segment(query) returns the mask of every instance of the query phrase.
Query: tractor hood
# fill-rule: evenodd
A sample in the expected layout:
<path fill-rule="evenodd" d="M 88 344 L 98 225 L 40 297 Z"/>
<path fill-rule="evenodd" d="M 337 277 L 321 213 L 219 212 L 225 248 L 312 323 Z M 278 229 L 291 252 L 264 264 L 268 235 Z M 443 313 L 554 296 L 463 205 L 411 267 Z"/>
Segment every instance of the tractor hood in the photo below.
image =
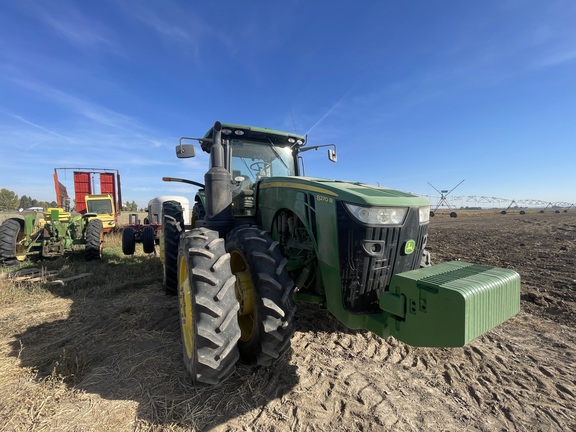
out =
<path fill-rule="evenodd" d="M 411 207 L 430 206 L 429 201 L 424 198 L 411 194 L 387 188 L 364 184 L 356 182 L 307 177 L 272 177 L 270 178 L 263 178 L 260 185 L 260 189 L 275 188 L 283 188 L 309 191 L 319 195 L 363 206 L 394 206 Z"/>

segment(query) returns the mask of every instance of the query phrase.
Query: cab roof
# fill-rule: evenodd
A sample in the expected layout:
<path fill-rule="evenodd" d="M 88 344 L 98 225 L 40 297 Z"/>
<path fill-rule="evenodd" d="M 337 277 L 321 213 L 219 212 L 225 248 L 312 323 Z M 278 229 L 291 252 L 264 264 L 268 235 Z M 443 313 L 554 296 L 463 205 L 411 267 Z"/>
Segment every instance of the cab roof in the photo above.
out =
<path fill-rule="evenodd" d="M 231 136 L 242 139 L 270 144 L 281 146 L 292 146 L 299 140 L 303 143 L 299 146 L 305 145 L 306 141 L 306 136 L 267 128 L 234 124 L 222 123 L 222 132 L 223 138 Z M 213 133 L 213 128 L 210 128 L 206 133 L 204 138 L 211 138 Z"/>

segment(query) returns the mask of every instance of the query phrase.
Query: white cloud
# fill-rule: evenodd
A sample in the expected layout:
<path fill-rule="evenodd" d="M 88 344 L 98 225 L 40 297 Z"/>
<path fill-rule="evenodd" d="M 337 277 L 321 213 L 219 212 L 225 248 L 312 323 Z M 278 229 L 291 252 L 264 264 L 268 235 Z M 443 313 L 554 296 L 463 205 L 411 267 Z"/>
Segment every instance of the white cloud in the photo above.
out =
<path fill-rule="evenodd" d="M 100 124 L 121 129 L 142 129 L 142 127 L 135 118 L 112 110 L 52 87 L 46 84 L 30 80 L 26 80 L 19 78 L 9 78 L 10 81 L 17 85 L 34 93 L 44 97 L 65 107 L 72 111 Z"/>
<path fill-rule="evenodd" d="M 48 129 L 25 118 L 2 108 L 0 108 L 0 112 L 18 121 L 34 128 L 41 131 L 53 136 L 54 137 L 65 140 L 69 142 L 76 143 L 77 141 L 70 137 L 61 134 L 52 130 Z"/>
<path fill-rule="evenodd" d="M 122 2 L 120 4 L 126 12 L 164 37 L 177 42 L 188 44 L 197 44 L 201 37 L 211 32 L 210 26 L 198 16 L 191 12 L 182 8 L 178 5 L 172 2 L 164 1 L 161 8 L 155 9 L 142 2 Z"/>
<path fill-rule="evenodd" d="M 21 2 L 20 6 L 22 10 L 30 15 L 34 16 L 61 37 L 71 44 L 83 49 L 103 49 L 114 52 L 118 52 L 119 48 L 112 31 L 108 27 L 101 23 L 79 11 L 75 4 L 71 2 L 51 2 L 47 8 L 48 3 L 36 2 Z"/>
<path fill-rule="evenodd" d="M 569 49 L 562 51 L 558 51 L 543 57 L 543 58 L 533 64 L 533 68 L 545 68 L 557 66 L 576 61 L 576 49 Z"/>

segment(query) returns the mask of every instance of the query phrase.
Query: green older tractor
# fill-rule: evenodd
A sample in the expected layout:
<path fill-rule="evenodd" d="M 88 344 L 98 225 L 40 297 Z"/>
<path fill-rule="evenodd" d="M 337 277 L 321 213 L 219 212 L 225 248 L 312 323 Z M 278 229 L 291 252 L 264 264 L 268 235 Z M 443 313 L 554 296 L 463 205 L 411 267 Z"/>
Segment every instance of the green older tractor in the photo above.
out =
<path fill-rule="evenodd" d="M 301 153 L 327 146 L 329 160 L 336 162 L 335 145 L 306 147 L 306 137 L 274 130 L 216 122 L 203 138 L 182 138 L 175 151 L 179 158 L 194 157 L 195 151 L 193 144 L 183 144 L 183 139 L 196 139 L 210 156 L 210 166 L 202 183 L 169 177 L 163 180 L 190 183 L 199 187 L 190 221 L 184 221 L 180 204 L 173 200 L 164 204 L 161 245 L 165 291 L 179 295 L 184 361 L 194 383 L 199 386 L 218 384 L 232 373 L 239 358 L 250 364 L 270 365 L 289 348 L 297 300 L 321 304 L 350 329 L 366 329 L 382 337 L 392 336 L 414 346 L 443 347 L 462 346 L 516 314 L 520 305 L 520 277 L 515 271 L 461 262 L 451 262 L 431 266 L 427 249 L 430 203 L 423 198 L 399 191 L 353 182 L 304 177 Z"/>
<path fill-rule="evenodd" d="M 48 258 L 61 256 L 74 245 L 80 244 L 85 246 L 85 255 L 87 260 L 101 259 L 104 232 L 102 222 L 95 213 L 79 214 L 74 216 L 60 208 L 49 208 L 45 213 L 25 212 L 21 218 L 9 218 L 0 225 L 0 261 L 7 262 L 23 261 L 28 256 L 33 255 Z"/>

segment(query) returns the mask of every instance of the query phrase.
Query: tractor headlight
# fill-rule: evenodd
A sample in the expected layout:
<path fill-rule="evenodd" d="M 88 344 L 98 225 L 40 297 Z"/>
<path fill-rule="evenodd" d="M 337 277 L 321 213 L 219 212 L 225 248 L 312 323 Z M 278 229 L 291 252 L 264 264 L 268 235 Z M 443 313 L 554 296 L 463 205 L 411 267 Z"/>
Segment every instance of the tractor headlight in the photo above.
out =
<path fill-rule="evenodd" d="M 419 210 L 419 220 L 420 224 L 422 224 L 429 223 L 430 217 L 430 206 L 426 206 L 424 207 L 420 207 Z"/>
<path fill-rule="evenodd" d="M 345 205 L 353 216 L 362 223 L 370 225 L 402 225 L 407 214 L 408 208 L 388 207 L 364 207 L 346 203 Z"/>

